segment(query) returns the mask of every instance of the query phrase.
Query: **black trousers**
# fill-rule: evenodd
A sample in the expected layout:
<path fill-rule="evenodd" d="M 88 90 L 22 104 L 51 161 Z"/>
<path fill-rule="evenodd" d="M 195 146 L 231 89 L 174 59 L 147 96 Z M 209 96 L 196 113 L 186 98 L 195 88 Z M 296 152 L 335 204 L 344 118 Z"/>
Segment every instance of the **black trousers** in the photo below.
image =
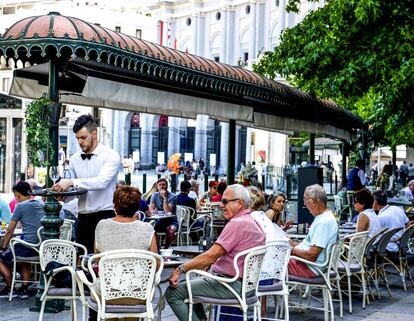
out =
<path fill-rule="evenodd" d="M 112 210 L 104 210 L 106 211 L 101 211 L 89 213 L 85 214 L 79 213 L 78 218 L 78 223 L 76 233 L 76 242 L 77 242 L 83 245 L 87 248 L 88 253 L 94 253 L 95 235 L 95 231 L 96 227 L 100 220 L 115 217 L 115 212 Z"/>

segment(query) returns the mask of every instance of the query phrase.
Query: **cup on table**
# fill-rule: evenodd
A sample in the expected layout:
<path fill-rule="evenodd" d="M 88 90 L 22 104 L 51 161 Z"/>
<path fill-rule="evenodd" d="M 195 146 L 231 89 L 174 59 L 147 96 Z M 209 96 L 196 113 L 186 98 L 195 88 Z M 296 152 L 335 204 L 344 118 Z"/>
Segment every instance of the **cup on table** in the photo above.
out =
<path fill-rule="evenodd" d="M 163 257 L 168 257 L 172 256 L 173 252 L 173 250 L 171 249 L 160 249 L 160 255 Z"/>

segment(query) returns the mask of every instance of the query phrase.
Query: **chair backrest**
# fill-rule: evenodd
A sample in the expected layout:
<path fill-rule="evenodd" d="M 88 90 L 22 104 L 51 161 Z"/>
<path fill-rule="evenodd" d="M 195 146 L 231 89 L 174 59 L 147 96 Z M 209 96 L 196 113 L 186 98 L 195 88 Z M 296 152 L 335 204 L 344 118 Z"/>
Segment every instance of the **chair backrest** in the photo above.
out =
<path fill-rule="evenodd" d="M 60 227 L 60 232 L 59 239 L 66 240 L 70 241 L 72 239 L 72 235 L 73 221 L 68 219 L 64 219 L 64 221 Z"/>
<path fill-rule="evenodd" d="M 351 234 L 346 237 L 350 239 L 349 243 L 347 259 L 348 264 L 362 264 L 363 262 L 364 252 L 366 243 L 368 239 L 368 231 L 363 231 L 365 232 L 362 232 Z"/>
<path fill-rule="evenodd" d="M 125 298 L 132 298 L 140 300 L 145 300 L 148 308 L 151 303 L 155 288 L 159 282 L 161 273 L 163 268 L 163 259 L 158 255 L 152 252 L 141 250 L 129 250 L 107 251 L 94 256 L 91 261 L 99 258 L 99 275 L 102 305 L 103 312 L 105 310 L 106 300 Z M 157 260 L 161 263 L 158 271 L 156 270 L 157 266 Z M 89 270 L 92 270 L 91 262 L 88 262 Z"/>
<path fill-rule="evenodd" d="M 337 195 L 334 195 L 335 210 L 336 210 L 338 214 L 339 213 L 343 210 L 342 209 L 343 206 L 341 197 Z"/>
<path fill-rule="evenodd" d="M 332 271 L 337 271 L 338 264 L 342 253 L 343 253 L 344 247 L 344 239 L 343 237 L 339 237 L 339 239 L 328 247 L 327 252 L 329 256 L 328 267 L 326 271 L 329 278 L 329 272 Z"/>
<path fill-rule="evenodd" d="M 238 267 L 237 262 L 241 257 L 245 256 L 243 268 L 242 291 L 242 300 L 245 302 L 246 294 L 253 290 L 257 291 L 260 274 L 261 269 L 262 265 L 266 252 L 266 245 L 251 248 L 247 250 L 241 252 L 236 255 L 233 262 L 236 272 L 238 271 Z"/>
<path fill-rule="evenodd" d="M 261 271 L 260 275 L 259 280 L 266 280 L 270 279 L 277 280 L 284 282 L 286 278 L 287 270 L 288 263 L 290 258 L 291 248 L 287 240 L 279 240 L 277 241 L 271 241 L 266 244 L 266 252 Z"/>
<path fill-rule="evenodd" d="M 145 221 L 146 217 L 146 216 L 145 212 L 138 210 L 140 211 L 137 211 L 136 215 L 137 215 L 139 220 L 141 221 Z"/>
<path fill-rule="evenodd" d="M 398 227 L 387 231 L 388 232 L 383 233 L 379 240 L 377 244 L 376 251 L 376 253 L 380 256 L 385 256 L 386 254 L 386 248 L 392 237 L 398 232 L 403 229 L 402 227 Z"/>
<path fill-rule="evenodd" d="M 76 268 L 77 258 L 77 247 L 83 250 L 84 254 L 86 254 L 86 248 L 83 246 L 70 241 L 57 239 L 50 239 L 42 242 L 40 246 L 39 254 L 41 271 L 45 269 L 48 263 L 54 261 L 58 263 Z"/>
<path fill-rule="evenodd" d="M 387 231 L 387 230 L 386 226 L 378 231 L 370 238 L 368 240 L 365 246 L 364 253 L 364 257 L 368 260 L 372 259 L 371 258 L 371 255 L 376 247 L 380 238 L 385 231 Z"/>
<path fill-rule="evenodd" d="M 400 239 L 399 247 L 400 251 L 406 252 L 409 249 L 408 244 L 411 238 L 414 233 L 414 225 L 412 225 L 406 229 L 402 235 Z"/>
<path fill-rule="evenodd" d="M 176 209 L 177 221 L 178 221 L 179 229 L 180 231 L 182 228 L 186 229 L 189 227 L 190 223 L 190 213 L 186 207 L 178 205 Z"/>

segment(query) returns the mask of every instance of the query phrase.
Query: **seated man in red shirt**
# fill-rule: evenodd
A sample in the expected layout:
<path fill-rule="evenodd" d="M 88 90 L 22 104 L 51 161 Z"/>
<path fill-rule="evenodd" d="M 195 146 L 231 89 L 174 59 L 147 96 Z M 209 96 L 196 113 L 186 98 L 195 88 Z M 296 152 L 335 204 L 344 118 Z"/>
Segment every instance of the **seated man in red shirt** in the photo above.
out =
<path fill-rule="evenodd" d="M 170 286 L 166 292 L 166 299 L 177 317 L 180 321 L 188 320 L 188 305 L 184 301 L 189 298 L 185 282 L 178 284 L 180 274 L 193 269 L 204 269 L 212 265 L 212 269 L 213 273 L 223 275 L 230 278 L 235 276 L 235 270 L 233 266 L 233 259 L 240 252 L 256 246 L 265 245 L 265 235 L 262 229 L 250 214 L 249 206 L 250 204 L 250 197 L 246 188 L 241 185 L 236 184 L 229 186 L 225 191 L 221 203 L 225 218 L 229 221 L 224 228 L 220 236 L 210 249 L 192 260 L 181 265 L 172 273 L 169 280 Z M 191 281 L 192 285 L 192 292 L 194 296 L 204 296 L 220 298 L 233 298 L 234 296 L 230 291 L 215 280 L 204 278 L 198 278 Z M 240 279 L 230 284 L 229 284 L 236 292 L 240 293 L 242 283 L 244 258 L 238 259 L 238 265 L 240 272 Z M 194 315 L 193 320 L 207 320 L 202 304 L 196 304 L 194 307 Z"/>

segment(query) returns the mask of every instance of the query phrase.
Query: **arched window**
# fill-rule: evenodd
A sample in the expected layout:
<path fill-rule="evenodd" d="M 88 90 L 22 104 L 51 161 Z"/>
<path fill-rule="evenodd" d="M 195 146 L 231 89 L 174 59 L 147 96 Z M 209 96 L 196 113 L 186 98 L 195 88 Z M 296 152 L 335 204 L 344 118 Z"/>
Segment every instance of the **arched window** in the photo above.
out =
<path fill-rule="evenodd" d="M 135 112 L 132 116 L 130 124 L 129 143 L 129 154 L 133 154 L 134 151 L 140 151 L 141 149 L 141 137 L 140 118 L 140 114 Z"/>

